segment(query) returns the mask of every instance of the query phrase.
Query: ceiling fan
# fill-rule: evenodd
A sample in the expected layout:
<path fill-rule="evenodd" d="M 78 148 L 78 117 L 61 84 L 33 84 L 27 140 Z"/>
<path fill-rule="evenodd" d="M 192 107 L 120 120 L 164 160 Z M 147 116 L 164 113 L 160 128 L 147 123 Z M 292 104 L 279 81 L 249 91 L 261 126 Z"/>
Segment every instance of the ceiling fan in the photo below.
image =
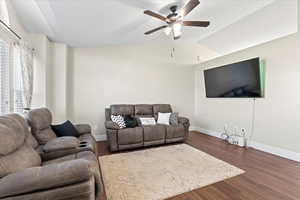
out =
<path fill-rule="evenodd" d="M 148 15 L 163 21 L 167 23 L 167 24 L 151 30 L 144 33 L 146 35 L 147 35 L 151 34 L 160 30 L 164 30 L 167 35 L 169 35 L 172 31 L 174 40 L 179 39 L 181 36 L 181 30 L 182 26 L 188 26 L 203 27 L 207 27 L 211 24 L 210 23 L 209 21 L 183 21 L 183 18 L 186 16 L 195 8 L 200 4 L 199 0 L 190 0 L 182 9 L 179 13 L 178 10 L 178 6 L 172 6 L 170 7 L 171 13 L 167 16 L 165 17 L 149 10 L 144 11 L 144 14 Z"/>

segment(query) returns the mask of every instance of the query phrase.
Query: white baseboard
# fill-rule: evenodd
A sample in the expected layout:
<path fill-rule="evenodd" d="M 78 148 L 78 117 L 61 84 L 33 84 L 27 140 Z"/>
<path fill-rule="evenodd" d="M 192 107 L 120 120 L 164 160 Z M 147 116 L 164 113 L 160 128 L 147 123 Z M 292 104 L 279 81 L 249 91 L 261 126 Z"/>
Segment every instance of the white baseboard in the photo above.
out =
<path fill-rule="evenodd" d="M 253 141 L 248 141 L 248 146 L 258 150 L 276 155 L 281 157 L 295 161 L 300 162 L 300 153 L 295 152 L 288 150 L 272 146 L 260 143 Z M 221 133 L 219 132 L 209 130 L 198 127 L 192 127 L 192 130 L 200 132 L 214 137 L 220 138 Z"/>
<path fill-rule="evenodd" d="M 98 134 L 93 136 L 95 137 L 95 138 L 97 142 L 100 141 L 106 141 L 107 139 L 107 135 L 105 134 L 106 135 L 102 134 Z"/>
<path fill-rule="evenodd" d="M 267 145 L 253 141 L 250 141 L 248 145 L 249 146 L 256 149 L 266 152 L 282 157 L 292 160 L 300 162 L 300 153 L 295 152 L 288 150 L 276 147 L 268 145 Z"/>

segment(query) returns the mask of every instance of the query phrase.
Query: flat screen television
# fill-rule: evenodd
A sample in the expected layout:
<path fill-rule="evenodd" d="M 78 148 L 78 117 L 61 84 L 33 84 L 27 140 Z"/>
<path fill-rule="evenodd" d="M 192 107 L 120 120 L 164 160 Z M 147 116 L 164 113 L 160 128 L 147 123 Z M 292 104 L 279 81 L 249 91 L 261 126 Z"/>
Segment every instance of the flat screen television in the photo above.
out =
<path fill-rule="evenodd" d="M 209 69 L 204 71 L 205 85 L 206 93 L 206 97 L 211 98 L 251 98 L 262 97 L 262 93 L 260 81 L 260 58 L 255 58 L 253 59 L 247 60 L 240 62 L 227 65 L 215 68 Z"/>

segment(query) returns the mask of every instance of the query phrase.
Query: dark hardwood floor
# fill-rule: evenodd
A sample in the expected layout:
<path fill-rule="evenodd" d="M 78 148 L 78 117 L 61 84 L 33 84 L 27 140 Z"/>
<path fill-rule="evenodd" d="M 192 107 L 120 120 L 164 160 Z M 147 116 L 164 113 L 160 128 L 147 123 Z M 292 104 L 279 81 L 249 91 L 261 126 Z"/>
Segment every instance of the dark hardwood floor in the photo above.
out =
<path fill-rule="evenodd" d="M 229 163 L 246 171 L 246 173 L 236 177 L 202 188 L 167 199 L 169 200 L 300 200 L 300 163 L 282 158 L 250 148 L 246 149 L 227 144 L 222 140 L 196 132 L 191 132 L 187 144 L 192 146 L 213 156 Z M 99 142 L 98 144 L 100 156 L 110 154 L 108 150 L 106 142 Z M 106 200 L 105 196 L 102 200 Z"/>

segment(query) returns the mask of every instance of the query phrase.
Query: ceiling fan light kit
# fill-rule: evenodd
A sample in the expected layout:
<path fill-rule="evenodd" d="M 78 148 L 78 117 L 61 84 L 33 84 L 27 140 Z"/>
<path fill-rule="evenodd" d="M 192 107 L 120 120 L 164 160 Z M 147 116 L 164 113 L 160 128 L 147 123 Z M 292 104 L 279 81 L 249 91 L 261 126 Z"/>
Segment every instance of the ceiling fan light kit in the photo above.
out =
<path fill-rule="evenodd" d="M 177 6 L 173 6 L 169 8 L 171 12 L 167 17 L 165 17 L 159 14 L 149 10 L 144 11 L 144 15 L 145 14 L 158 19 L 168 24 L 164 25 L 146 32 L 145 31 L 145 35 L 147 35 L 151 34 L 160 30 L 164 30 L 164 31 L 166 35 L 170 35 L 172 31 L 174 40 L 179 39 L 181 36 L 181 32 L 182 26 L 204 27 L 208 27 L 211 23 L 208 21 L 183 21 L 183 18 L 186 16 L 195 8 L 200 4 L 199 0 L 190 0 L 182 9 L 180 12 L 177 12 Z"/>

